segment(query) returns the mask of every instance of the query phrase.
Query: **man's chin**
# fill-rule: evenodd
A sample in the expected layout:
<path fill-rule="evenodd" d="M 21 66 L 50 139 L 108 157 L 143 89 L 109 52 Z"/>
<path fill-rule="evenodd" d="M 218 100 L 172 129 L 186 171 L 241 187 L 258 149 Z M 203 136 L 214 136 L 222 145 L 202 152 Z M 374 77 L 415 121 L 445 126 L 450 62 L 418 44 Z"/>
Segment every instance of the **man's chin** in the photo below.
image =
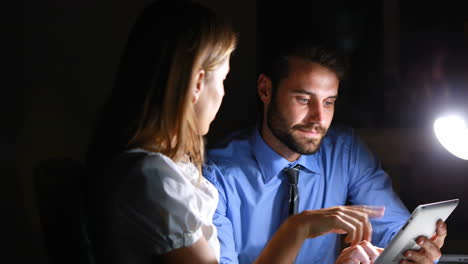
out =
<path fill-rule="evenodd" d="M 319 148 L 318 146 L 314 146 L 314 148 L 309 148 L 300 150 L 299 154 L 306 155 L 308 155 L 315 154 Z"/>
<path fill-rule="evenodd" d="M 296 144 L 295 148 L 296 148 L 295 152 L 304 155 L 314 154 L 319 149 L 322 137 L 321 139 L 321 137 L 317 139 L 297 140 L 295 140 Z"/>

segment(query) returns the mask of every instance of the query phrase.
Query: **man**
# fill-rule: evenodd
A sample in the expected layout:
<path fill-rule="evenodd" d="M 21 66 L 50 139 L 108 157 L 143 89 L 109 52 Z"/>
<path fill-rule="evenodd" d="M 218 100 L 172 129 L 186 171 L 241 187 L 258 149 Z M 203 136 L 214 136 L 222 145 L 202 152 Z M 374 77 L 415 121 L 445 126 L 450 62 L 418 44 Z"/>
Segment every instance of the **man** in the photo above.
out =
<path fill-rule="evenodd" d="M 352 263 L 370 263 L 375 260 L 382 250 L 404 223 L 410 214 L 392 190 L 390 178 L 381 168 L 379 163 L 366 148 L 351 129 L 330 127 L 338 94 L 339 81 L 343 74 L 343 68 L 336 56 L 323 48 L 301 45 L 274 56 L 257 80 L 258 95 L 263 103 L 263 119 L 259 127 L 236 134 L 225 146 L 208 151 L 208 161 L 203 174 L 219 189 L 219 204 L 213 220 L 218 230 L 218 235 L 221 245 L 221 263 L 292 263 Z M 409 252 L 409 259 L 419 263 L 431 263 L 440 257 L 440 250 L 446 234 L 446 228 L 444 222 L 439 222 L 436 235 L 431 239 L 421 238 L 423 250 Z M 352 244 L 337 257 L 340 247 L 339 234 L 347 234 L 344 241 Z M 366 206 L 343 206 L 348 203 Z"/>

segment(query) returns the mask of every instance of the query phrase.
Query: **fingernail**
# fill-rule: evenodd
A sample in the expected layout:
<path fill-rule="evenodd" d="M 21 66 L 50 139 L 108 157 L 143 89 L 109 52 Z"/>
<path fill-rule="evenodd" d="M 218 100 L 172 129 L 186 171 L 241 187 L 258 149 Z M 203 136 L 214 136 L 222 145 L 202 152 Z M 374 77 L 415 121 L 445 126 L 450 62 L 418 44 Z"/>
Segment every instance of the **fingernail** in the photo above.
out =
<path fill-rule="evenodd" d="M 412 253 L 411 252 L 407 252 L 406 255 L 406 257 L 411 257 L 412 255 Z"/>
<path fill-rule="evenodd" d="M 422 238 L 419 243 L 419 245 L 423 245 L 424 244 L 424 240 Z"/>

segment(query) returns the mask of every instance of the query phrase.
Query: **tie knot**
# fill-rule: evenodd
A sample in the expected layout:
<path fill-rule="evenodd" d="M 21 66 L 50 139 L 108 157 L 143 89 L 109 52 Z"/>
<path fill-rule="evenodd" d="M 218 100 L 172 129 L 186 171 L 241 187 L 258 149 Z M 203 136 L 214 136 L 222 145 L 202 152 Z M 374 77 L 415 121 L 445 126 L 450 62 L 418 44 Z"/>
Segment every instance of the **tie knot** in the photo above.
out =
<path fill-rule="evenodd" d="M 293 185 L 297 185 L 298 181 L 298 180 L 300 165 L 295 165 L 294 167 L 290 168 L 286 168 L 285 171 L 286 174 L 288 179 L 288 183 Z"/>

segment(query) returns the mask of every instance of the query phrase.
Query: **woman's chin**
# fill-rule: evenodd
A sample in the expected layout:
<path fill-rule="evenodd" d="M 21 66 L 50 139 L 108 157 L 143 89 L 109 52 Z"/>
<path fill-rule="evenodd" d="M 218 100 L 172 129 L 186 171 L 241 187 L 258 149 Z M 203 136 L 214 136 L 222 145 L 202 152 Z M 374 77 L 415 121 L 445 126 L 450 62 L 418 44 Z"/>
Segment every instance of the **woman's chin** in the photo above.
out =
<path fill-rule="evenodd" d="M 203 127 L 198 129 L 198 133 L 197 134 L 201 136 L 206 136 L 204 135 L 208 134 L 209 130 L 209 126 L 205 126 L 207 127 Z"/>

